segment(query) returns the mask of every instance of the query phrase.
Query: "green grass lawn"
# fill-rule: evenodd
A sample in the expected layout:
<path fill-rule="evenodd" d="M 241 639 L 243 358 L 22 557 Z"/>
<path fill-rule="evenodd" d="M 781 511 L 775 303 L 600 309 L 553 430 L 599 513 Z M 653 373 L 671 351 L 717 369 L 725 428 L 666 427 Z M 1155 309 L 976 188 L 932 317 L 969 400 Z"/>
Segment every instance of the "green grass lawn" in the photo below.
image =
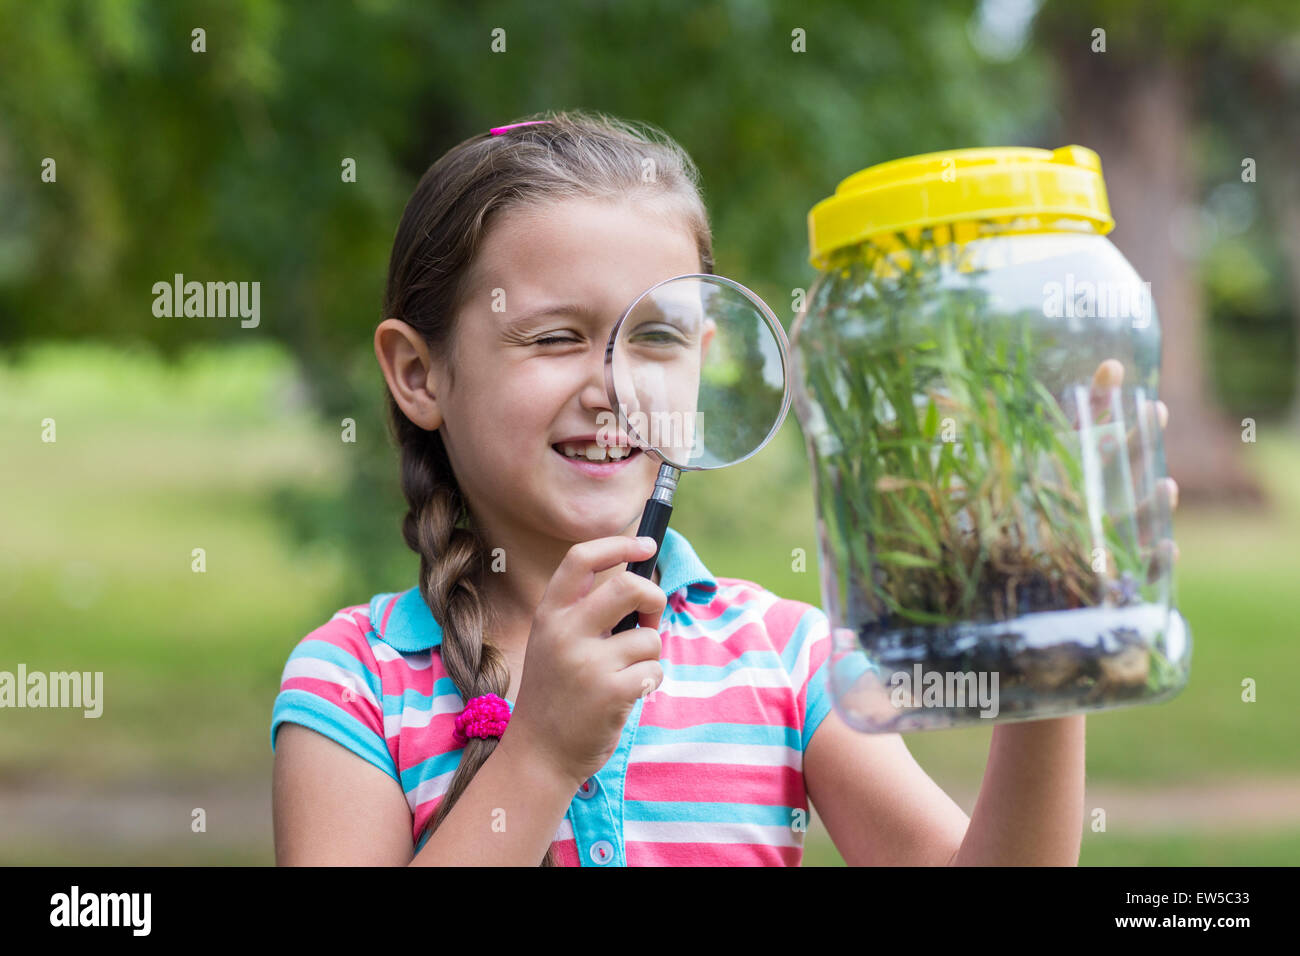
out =
<path fill-rule="evenodd" d="M 37 774 L 73 782 L 136 778 L 142 775 L 211 775 L 265 780 L 270 771 L 269 714 L 286 656 L 295 642 L 337 610 L 348 566 L 336 547 L 295 548 L 277 525 L 272 488 L 288 483 L 326 496 L 339 494 L 346 455 L 359 453 L 297 405 L 289 363 L 270 348 L 201 352 L 172 372 L 142 354 L 63 347 L 43 350 L 22 368 L 0 364 L 0 543 L 0 598 L 4 611 L 0 668 L 104 671 L 104 717 L 90 721 L 74 710 L 6 711 L 0 721 L 0 776 L 11 780 Z M 1089 778 L 1146 784 L 1298 772 L 1294 695 L 1287 676 L 1300 670 L 1300 550 L 1293 545 L 1300 533 L 1300 440 L 1282 438 L 1266 425 L 1243 453 L 1276 493 L 1279 507 L 1269 515 L 1176 514 L 1174 527 L 1182 555 L 1177 572 L 1178 601 L 1193 631 L 1192 681 L 1179 697 L 1163 705 L 1101 713 L 1089 720 Z M 752 579 L 785 596 L 821 604 L 808 464 L 793 415 L 773 444 L 753 459 L 725 472 L 685 475 L 673 521 L 716 575 Z M 1265 862 L 1297 847 L 1294 834 L 1273 841 L 1165 840 L 1142 844 L 1104 837 L 1085 841 L 1085 862 L 1210 860 Z M 908 746 L 941 786 L 978 784 L 986 756 L 990 729 L 909 734 Z M 43 418 L 56 419 L 58 442 L 40 441 Z M 1241 681 L 1257 681 L 1258 702 L 1241 702 Z M 192 548 L 206 549 L 206 573 L 191 571 Z M 792 570 L 795 548 L 804 549 L 805 570 Z M 406 555 L 392 514 L 393 548 Z M 368 502 L 339 500 L 338 508 L 368 508 Z M 810 839 L 809 863 L 825 861 Z"/>

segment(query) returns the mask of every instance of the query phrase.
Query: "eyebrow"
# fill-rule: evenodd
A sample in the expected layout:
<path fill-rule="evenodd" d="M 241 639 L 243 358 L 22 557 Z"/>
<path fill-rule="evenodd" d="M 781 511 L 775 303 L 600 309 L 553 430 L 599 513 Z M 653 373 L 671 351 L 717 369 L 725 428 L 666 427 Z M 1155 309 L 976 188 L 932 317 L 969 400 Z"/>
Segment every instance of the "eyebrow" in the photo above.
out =
<path fill-rule="evenodd" d="M 596 311 L 584 305 L 576 303 L 561 303 L 532 309 L 506 323 L 503 327 L 503 332 L 517 331 L 533 323 L 542 318 L 554 315 L 565 315 L 580 316 L 589 319 L 593 319 L 597 317 Z"/>

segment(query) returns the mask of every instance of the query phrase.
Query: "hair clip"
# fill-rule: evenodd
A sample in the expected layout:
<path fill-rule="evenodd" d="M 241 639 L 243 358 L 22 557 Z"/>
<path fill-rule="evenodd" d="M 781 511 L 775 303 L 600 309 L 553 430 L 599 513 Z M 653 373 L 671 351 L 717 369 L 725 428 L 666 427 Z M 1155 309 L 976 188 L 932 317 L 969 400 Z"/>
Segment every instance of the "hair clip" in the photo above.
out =
<path fill-rule="evenodd" d="M 550 120 L 539 120 L 535 121 L 528 121 L 492 128 L 489 131 L 490 135 L 500 135 L 508 130 L 523 126 L 553 122 Z"/>

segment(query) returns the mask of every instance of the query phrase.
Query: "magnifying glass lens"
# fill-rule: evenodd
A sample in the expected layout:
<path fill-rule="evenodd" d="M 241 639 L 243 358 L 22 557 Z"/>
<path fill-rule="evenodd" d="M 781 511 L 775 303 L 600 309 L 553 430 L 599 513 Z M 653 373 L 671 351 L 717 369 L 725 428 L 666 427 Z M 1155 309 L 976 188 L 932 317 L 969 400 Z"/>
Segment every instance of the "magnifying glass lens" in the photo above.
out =
<path fill-rule="evenodd" d="M 615 329 L 607 355 L 613 402 L 629 435 L 644 447 L 656 449 L 664 461 L 683 471 L 722 467 L 745 459 L 761 448 L 783 420 L 789 405 L 784 330 L 766 305 L 752 292 L 724 277 L 686 274 L 659 284 L 639 296 Z"/>

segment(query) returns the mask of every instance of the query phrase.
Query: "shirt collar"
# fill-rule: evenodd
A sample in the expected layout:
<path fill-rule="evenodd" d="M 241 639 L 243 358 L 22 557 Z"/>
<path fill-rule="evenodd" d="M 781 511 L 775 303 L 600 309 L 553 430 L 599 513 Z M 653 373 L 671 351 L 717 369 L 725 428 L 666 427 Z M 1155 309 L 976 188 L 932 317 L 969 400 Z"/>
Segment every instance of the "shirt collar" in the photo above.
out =
<path fill-rule="evenodd" d="M 413 653 L 429 650 L 442 642 L 442 630 L 423 599 L 417 586 L 404 591 L 378 594 L 370 600 L 369 615 L 374 633 L 383 641 L 400 652 Z M 668 597 L 685 588 L 698 586 L 716 590 L 719 584 L 697 555 L 686 538 L 671 527 L 666 529 L 657 564 L 661 580 L 660 587 Z"/>

